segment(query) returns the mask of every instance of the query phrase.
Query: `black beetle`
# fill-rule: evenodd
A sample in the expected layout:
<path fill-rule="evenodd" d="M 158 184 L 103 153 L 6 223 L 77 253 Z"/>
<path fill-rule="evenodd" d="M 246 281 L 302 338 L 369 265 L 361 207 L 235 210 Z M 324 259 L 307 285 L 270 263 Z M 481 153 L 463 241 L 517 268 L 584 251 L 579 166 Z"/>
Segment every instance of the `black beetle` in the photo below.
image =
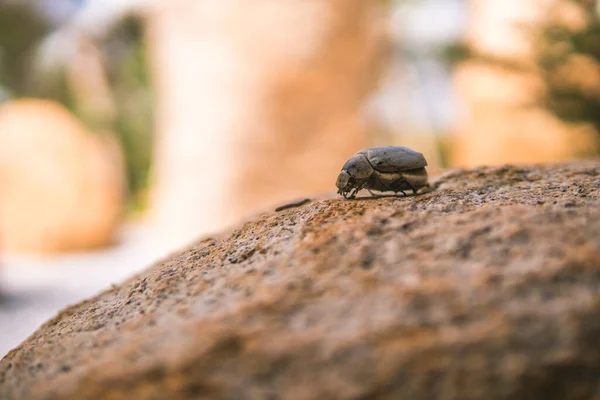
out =
<path fill-rule="evenodd" d="M 400 192 L 406 196 L 405 190 L 412 190 L 415 194 L 421 187 L 429 187 L 426 169 L 427 161 L 422 154 L 406 147 L 398 146 L 385 146 L 364 149 L 358 152 L 345 163 L 337 179 L 336 184 L 338 191 L 344 198 L 353 199 L 361 189 L 367 189 L 372 194 L 371 190 L 383 192 L 387 191 Z"/>

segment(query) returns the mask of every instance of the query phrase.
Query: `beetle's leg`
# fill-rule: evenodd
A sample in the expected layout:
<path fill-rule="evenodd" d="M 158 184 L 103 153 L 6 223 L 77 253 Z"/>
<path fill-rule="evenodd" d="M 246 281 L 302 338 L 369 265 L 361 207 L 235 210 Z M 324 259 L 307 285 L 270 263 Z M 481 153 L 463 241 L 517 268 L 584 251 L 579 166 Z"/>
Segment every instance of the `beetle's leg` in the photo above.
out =
<path fill-rule="evenodd" d="M 390 187 L 390 185 L 389 185 L 377 178 L 379 182 L 382 186 L 387 187 L 387 189 L 394 192 L 395 193 L 401 192 L 405 198 L 408 195 L 402 190 L 395 190 Z M 408 183 L 408 181 L 404 180 L 404 181 Z M 412 188 L 413 186 L 409 184 L 411 187 Z"/>
<path fill-rule="evenodd" d="M 412 191 L 413 191 L 413 194 L 416 194 L 417 193 L 417 189 L 413 184 L 412 185 L 410 181 L 405 179 L 405 182 L 410 186 Z M 405 195 L 405 196 L 407 195 L 403 192 Z"/>
<path fill-rule="evenodd" d="M 386 188 L 387 188 L 388 191 L 393 191 L 393 189 L 386 183 L 380 179 L 378 178 L 380 177 L 375 176 L 375 178 L 380 185 Z M 375 198 L 375 196 L 369 189 L 369 193 L 371 193 Z"/>
<path fill-rule="evenodd" d="M 372 197 L 375 197 L 378 196 L 369 189 L 366 190 L 371 194 Z"/>
<path fill-rule="evenodd" d="M 358 186 L 354 188 L 352 192 L 348 198 L 350 199 L 354 199 L 357 193 L 364 188 L 365 184 Z"/>

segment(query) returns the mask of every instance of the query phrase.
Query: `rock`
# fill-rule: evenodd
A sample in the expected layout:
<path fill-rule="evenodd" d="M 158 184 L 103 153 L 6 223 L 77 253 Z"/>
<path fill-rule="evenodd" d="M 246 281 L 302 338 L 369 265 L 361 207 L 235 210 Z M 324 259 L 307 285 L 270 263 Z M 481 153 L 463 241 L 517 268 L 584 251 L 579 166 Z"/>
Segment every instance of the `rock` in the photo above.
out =
<path fill-rule="evenodd" d="M 162 248 L 179 248 L 200 235 L 236 226 L 251 215 L 273 208 L 291 198 L 311 196 L 329 190 L 345 161 L 361 148 L 368 147 L 367 132 L 373 131 L 363 110 L 370 93 L 377 87 L 384 62 L 386 24 L 382 1 L 285 1 L 259 0 L 230 3 L 211 0 L 156 1 L 148 14 L 148 42 L 156 86 L 157 122 L 150 202 L 151 219 Z"/>
<path fill-rule="evenodd" d="M 590 399 L 599 397 L 600 361 L 600 161 L 530 167 L 507 166 L 448 171 L 435 181 L 436 190 L 421 196 L 322 200 L 263 216 L 221 236 L 205 239 L 92 298 L 64 310 L 0 361 L 0 398 L 5 399 L 266 399 Z"/>
<path fill-rule="evenodd" d="M 91 134 L 63 107 L 51 101 L 30 99 L 11 102 L 0 108 L 0 248 L 6 251 L 22 253 L 51 253 L 87 249 L 102 246 L 111 242 L 114 232 L 120 221 L 123 204 L 124 175 L 121 155 L 115 143 L 105 140 L 101 136 Z"/>

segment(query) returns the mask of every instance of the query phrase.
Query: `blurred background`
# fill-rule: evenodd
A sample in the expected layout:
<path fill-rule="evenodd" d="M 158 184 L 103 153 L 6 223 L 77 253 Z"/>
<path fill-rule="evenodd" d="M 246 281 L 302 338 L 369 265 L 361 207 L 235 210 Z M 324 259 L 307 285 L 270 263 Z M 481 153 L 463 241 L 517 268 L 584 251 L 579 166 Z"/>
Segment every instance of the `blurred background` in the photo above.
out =
<path fill-rule="evenodd" d="M 323 0 L 303 1 L 249 0 L 244 2 L 204 0 L 0 0 L 0 357 L 61 308 L 92 295 L 202 235 L 216 232 L 293 199 L 334 194 L 334 181 L 344 161 L 363 147 L 388 144 L 409 146 L 426 154 L 430 176 L 447 167 L 549 162 L 599 156 L 600 145 L 600 8 L 594 0 Z"/>

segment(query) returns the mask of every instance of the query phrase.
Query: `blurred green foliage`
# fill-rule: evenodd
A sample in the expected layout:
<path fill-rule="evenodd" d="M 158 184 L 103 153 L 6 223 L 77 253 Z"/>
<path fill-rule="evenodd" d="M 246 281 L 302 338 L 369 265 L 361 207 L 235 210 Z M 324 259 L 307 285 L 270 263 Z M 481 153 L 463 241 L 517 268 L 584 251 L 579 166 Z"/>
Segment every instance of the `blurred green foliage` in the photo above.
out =
<path fill-rule="evenodd" d="M 544 26 L 540 38 L 536 61 L 547 87 L 547 93 L 542 102 L 543 105 L 561 119 L 568 122 L 584 122 L 591 123 L 598 133 L 600 130 L 600 81 L 594 78 L 600 78 L 600 19 L 596 7 L 595 1 L 583 0 L 569 0 L 582 10 L 585 20 L 583 24 L 567 24 L 555 22 L 551 20 Z"/>
<path fill-rule="evenodd" d="M 594 127 L 596 133 L 600 135 L 600 15 L 595 0 L 559 0 L 556 4 L 556 13 L 549 13 L 548 17 L 540 27 L 522 26 L 525 31 L 536 39 L 536 47 L 534 51 L 533 70 L 531 65 L 513 60 L 494 57 L 480 53 L 471 48 L 468 43 L 460 41 L 443 49 L 443 57 L 452 65 L 468 59 L 475 59 L 511 70 L 533 72 L 540 75 L 544 84 L 543 96 L 538 99 L 536 104 L 523 104 L 524 107 L 541 106 L 566 123 L 587 123 Z M 582 21 L 567 23 L 561 19 L 560 5 L 568 4 L 581 11 Z M 595 149 L 596 153 L 600 154 L 600 149 Z"/>
<path fill-rule="evenodd" d="M 103 46 L 110 60 L 115 60 L 108 65 L 108 75 L 117 107 L 117 114 L 112 129 L 117 133 L 125 155 L 128 182 L 132 197 L 132 206 L 136 208 L 144 207 L 145 190 L 148 186 L 148 180 L 151 160 L 154 125 L 153 113 L 154 99 L 148 72 L 148 58 L 146 48 L 143 41 L 143 24 L 139 19 L 130 17 L 118 24 L 108 37 Z"/>
<path fill-rule="evenodd" d="M 100 50 L 111 97 L 115 104 L 116 114 L 110 118 L 92 113 L 80 104 L 68 82 L 65 69 L 61 68 L 43 71 L 34 61 L 40 44 L 52 31 L 51 26 L 33 8 L 13 3 L 5 4 L 0 3 L 0 88 L 12 99 L 23 97 L 36 97 L 56 100 L 66 106 L 92 131 L 113 133 L 123 149 L 129 192 L 129 209 L 137 210 L 144 207 L 152 150 L 153 128 L 153 94 L 148 73 L 147 55 L 145 46 L 143 21 L 135 17 L 127 17 L 115 24 L 102 38 L 94 39 L 94 44 Z"/>
<path fill-rule="evenodd" d="M 41 38 L 49 32 L 49 25 L 40 16 L 24 5 L 10 4 L 0 4 L 0 86 L 12 96 L 21 96 L 34 95 L 35 90 L 32 86 L 31 71 L 31 60 L 35 49 Z"/>

